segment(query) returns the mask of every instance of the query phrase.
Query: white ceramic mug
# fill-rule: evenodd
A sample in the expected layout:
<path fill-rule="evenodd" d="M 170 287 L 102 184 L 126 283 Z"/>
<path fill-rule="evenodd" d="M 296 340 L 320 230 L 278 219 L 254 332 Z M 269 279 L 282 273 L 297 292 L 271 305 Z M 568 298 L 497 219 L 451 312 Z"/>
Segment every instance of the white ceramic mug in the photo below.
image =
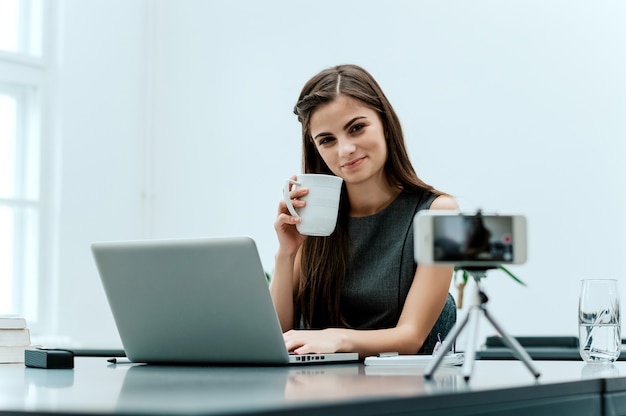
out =
<path fill-rule="evenodd" d="M 334 230 L 336 225 L 341 191 L 342 179 L 336 176 L 323 174 L 299 174 L 296 181 L 290 179 L 286 180 L 284 187 L 284 198 L 288 209 L 291 215 L 301 218 L 301 222 L 295 225 L 299 233 L 310 236 L 329 236 Z M 306 205 L 301 208 L 294 208 L 290 197 L 290 191 L 300 187 L 308 187 L 309 193 L 300 199 L 306 201 Z"/>

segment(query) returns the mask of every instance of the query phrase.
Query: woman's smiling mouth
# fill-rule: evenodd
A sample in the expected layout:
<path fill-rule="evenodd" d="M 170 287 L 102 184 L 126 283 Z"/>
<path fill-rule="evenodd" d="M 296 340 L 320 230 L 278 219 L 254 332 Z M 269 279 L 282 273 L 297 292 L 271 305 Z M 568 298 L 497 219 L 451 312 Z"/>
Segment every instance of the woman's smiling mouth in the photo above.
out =
<path fill-rule="evenodd" d="M 365 157 L 361 157 L 356 159 L 355 159 L 348 162 L 340 166 L 343 168 L 346 169 L 352 169 L 360 165 L 365 159 Z"/>

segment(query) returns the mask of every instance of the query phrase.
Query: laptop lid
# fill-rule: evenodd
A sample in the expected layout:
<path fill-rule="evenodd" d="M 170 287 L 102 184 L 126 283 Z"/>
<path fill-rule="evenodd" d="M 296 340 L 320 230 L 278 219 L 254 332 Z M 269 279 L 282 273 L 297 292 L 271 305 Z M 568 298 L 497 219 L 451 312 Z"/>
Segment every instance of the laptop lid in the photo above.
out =
<path fill-rule="evenodd" d="M 255 242 L 250 237 L 224 237 L 214 238 L 93 243 L 91 248 L 108 301 L 127 356 L 133 362 L 160 363 L 273 364 L 341 362 L 358 360 L 358 354 L 323 354 L 311 359 L 290 355 L 286 349 Z"/>

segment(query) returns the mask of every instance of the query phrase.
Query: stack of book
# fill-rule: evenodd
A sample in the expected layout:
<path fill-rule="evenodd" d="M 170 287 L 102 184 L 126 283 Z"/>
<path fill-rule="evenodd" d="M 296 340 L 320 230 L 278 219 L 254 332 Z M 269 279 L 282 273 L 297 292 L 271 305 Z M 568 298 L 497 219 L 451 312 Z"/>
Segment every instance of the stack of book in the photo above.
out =
<path fill-rule="evenodd" d="M 13 315 L 0 315 L 0 363 L 24 363 L 25 350 L 29 348 L 31 344 L 30 336 L 30 332 L 26 324 L 26 319 L 22 317 Z"/>

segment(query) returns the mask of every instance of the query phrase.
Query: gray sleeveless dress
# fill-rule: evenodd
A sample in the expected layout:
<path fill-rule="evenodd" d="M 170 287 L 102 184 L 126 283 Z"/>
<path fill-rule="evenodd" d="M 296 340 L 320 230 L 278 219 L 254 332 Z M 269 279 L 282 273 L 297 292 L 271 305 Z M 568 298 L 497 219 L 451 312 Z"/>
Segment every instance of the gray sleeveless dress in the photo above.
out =
<path fill-rule="evenodd" d="M 405 300 L 414 277 L 417 265 L 414 259 L 413 220 L 415 215 L 419 210 L 428 209 L 437 196 L 425 190 L 414 193 L 403 192 L 384 210 L 371 216 L 350 218 L 349 223 L 349 231 L 351 248 L 349 264 L 341 294 L 341 311 L 349 326 L 356 329 L 378 329 L 394 327 L 399 319 Z M 456 303 L 449 293 L 446 304 L 431 332 L 418 353 L 431 354 L 439 336 L 443 340 L 456 321 Z"/>

